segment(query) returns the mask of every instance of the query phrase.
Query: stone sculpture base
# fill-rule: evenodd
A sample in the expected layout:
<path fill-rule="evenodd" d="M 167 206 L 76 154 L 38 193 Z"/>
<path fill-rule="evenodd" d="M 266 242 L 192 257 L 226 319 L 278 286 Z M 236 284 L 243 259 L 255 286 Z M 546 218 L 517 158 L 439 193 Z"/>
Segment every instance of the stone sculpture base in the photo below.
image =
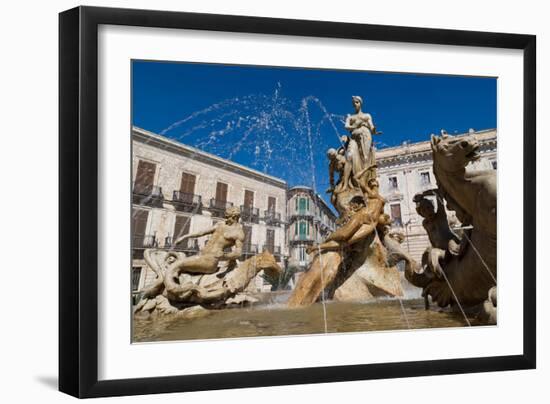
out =
<path fill-rule="evenodd" d="M 367 301 L 374 298 L 383 296 L 400 297 L 404 295 L 401 283 L 401 278 L 397 267 L 393 266 L 387 266 L 387 252 L 384 246 L 376 236 L 374 240 L 370 245 L 365 247 L 362 251 L 355 251 L 351 258 L 351 262 L 352 274 L 335 290 L 334 299 L 340 301 Z"/>
<path fill-rule="evenodd" d="M 396 267 L 387 265 L 387 252 L 377 235 L 373 235 L 350 249 L 324 252 L 320 254 L 316 254 L 309 269 L 299 280 L 288 302 L 289 307 L 295 307 L 311 305 L 319 299 L 322 291 L 327 289 L 328 298 L 340 301 L 367 301 L 380 296 L 390 296 L 399 297 L 404 295 L 399 272 Z"/>
<path fill-rule="evenodd" d="M 267 252 L 262 253 L 229 267 L 223 264 L 219 266 L 217 272 L 210 274 L 196 274 L 182 273 L 179 277 L 180 285 L 188 284 L 193 286 L 186 295 L 179 295 L 177 299 L 170 295 L 164 287 L 164 279 L 167 267 L 165 251 L 152 249 L 145 252 L 148 264 L 158 276 L 154 284 L 144 295 L 133 311 L 136 317 L 145 318 L 149 316 L 177 315 L 185 317 L 202 315 L 210 309 L 215 309 L 253 304 L 259 301 L 248 292 L 250 284 L 260 271 L 265 271 L 276 277 L 280 275 L 282 271 L 273 256 Z"/>

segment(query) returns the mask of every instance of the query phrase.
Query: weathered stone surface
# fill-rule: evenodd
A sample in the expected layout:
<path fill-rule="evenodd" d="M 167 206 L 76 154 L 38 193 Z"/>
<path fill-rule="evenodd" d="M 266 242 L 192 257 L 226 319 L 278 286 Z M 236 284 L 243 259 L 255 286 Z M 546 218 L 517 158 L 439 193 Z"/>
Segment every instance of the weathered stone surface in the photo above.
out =
<path fill-rule="evenodd" d="M 288 301 L 289 307 L 295 307 L 313 304 L 317 300 L 324 289 L 333 282 L 339 270 L 342 259 L 340 252 L 330 251 L 316 255 L 308 271 L 301 277 Z"/>
<path fill-rule="evenodd" d="M 446 250 L 429 247 L 423 275 L 418 273 L 415 279 L 408 279 L 416 285 L 423 288 L 423 294 L 431 296 L 432 300 L 442 307 L 455 303 L 453 291 L 460 304 L 466 307 L 479 305 L 486 300 L 489 290 L 496 284 L 496 172 L 493 170 L 470 172 L 465 169 L 467 165 L 478 158 L 478 142 L 473 138 L 463 138 L 458 142 L 452 136 L 446 135 L 440 137 L 432 136 L 432 147 L 434 163 L 434 171 L 439 187 L 438 193 L 446 200 L 448 208 L 454 210 L 462 225 L 472 226 L 470 230 L 465 230 L 458 250 L 455 254 L 448 246 Z"/>
<path fill-rule="evenodd" d="M 259 299 L 256 298 L 245 293 L 238 293 L 238 294 L 232 297 L 228 298 L 225 302 L 226 305 L 246 305 L 253 304 L 259 302 Z"/>
<path fill-rule="evenodd" d="M 271 272 L 272 276 L 277 276 L 282 272 L 273 255 L 267 252 L 263 252 L 242 262 L 238 262 L 235 266 L 220 266 L 217 272 L 212 274 L 193 274 L 183 273 L 179 275 L 179 284 L 185 284 L 190 293 L 178 295 L 178 299 L 173 299 L 174 295 L 169 295 L 165 291 L 155 296 L 144 296 L 133 311 L 137 316 L 141 316 L 145 313 L 162 315 L 178 313 L 178 306 L 192 304 L 199 304 L 207 307 L 218 308 L 231 304 L 242 302 L 254 303 L 257 299 L 242 293 L 260 271 Z M 153 269 L 162 277 L 164 273 L 166 264 L 161 264 L 166 261 L 167 252 L 158 250 L 150 250 L 145 253 L 149 256 L 149 261 L 154 265 L 162 263 Z"/>
<path fill-rule="evenodd" d="M 480 312 L 478 316 L 479 320 L 485 323 L 493 325 L 497 323 L 497 290 L 496 285 L 489 290 L 487 300 L 484 301 Z"/>
<path fill-rule="evenodd" d="M 206 309 L 200 305 L 196 305 L 176 312 L 177 318 L 192 319 L 193 319 L 205 317 L 211 314 L 211 310 Z"/>
<path fill-rule="evenodd" d="M 370 245 L 362 245 L 351 254 L 351 260 L 352 274 L 342 285 L 337 288 L 334 296 L 336 300 L 344 301 L 355 300 L 365 301 L 377 296 L 403 296 L 403 291 L 400 278 L 399 273 L 396 267 L 387 266 L 387 259 L 386 250 L 384 246 L 377 237 Z"/>
<path fill-rule="evenodd" d="M 384 243 L 379 238 L 378 233 L 385 234 L 390 221 L 388 215 L 384 214 L 385 199 L 379 194 L 379 185 L 376 179 L 375 153 L 372 143 L 372 135 L 377 133 L 371 116 L 361 110 L 363 99 L 358 96 L 352 96 L 352 102 L 356 113 L 347 117 L 345 127 L 351 135 L 342 137 L 343 145 L 337 150 L 331 149 L 326 153 L 329 160 L 329 176 L 331 200 L 336 209 L 340 214 L 338 221 L 341 227 L 329 235 L 323 243 L 307 248 L 310 254 L 316 255 L 309 269 L 299 280 L 287 304 L 292 307 L 313 304 L 325 289 L 328 297 L 338 300 L 368 300 L 376 296 L 404 296 L 398 271 L 394 266 L 399 261 L 408 257 L 395 255 L 391 264 Z M 339 174 L 338 180 L 335 184 L 335 174 Z"/>

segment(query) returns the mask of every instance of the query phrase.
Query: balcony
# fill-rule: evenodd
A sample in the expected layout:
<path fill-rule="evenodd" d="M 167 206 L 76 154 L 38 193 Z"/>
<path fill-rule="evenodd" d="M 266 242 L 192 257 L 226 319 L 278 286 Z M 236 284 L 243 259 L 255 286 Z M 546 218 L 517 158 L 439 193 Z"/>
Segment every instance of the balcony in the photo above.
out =
<path fill-rule="evenodd" d="M 324 232 L 328 232 L 332 231 L 331 227 L 326 223 L 322 221 L 320 221 L 319 224 L 320 231 Z"/>
<path fill-rule="evenodd" d="M 291 235 L 289 240 L 291 244 L 296 244 L 313 243 L 314 239 L 313 235 L 310 235 L 300 234 L 298 235 Z"/>
<path fill-rule="evenodd" d="M 209 209 L 210 209 L 213 217 L 224 217 L 225 211 L 228 208 L 233 206 L 233 202 L 228 202 L 224 200 L 218 200 L 214 198 L 210 199 Z"/>
<path fill-rule="evenodd" d="M 158 241 L 155 235 L 140 235 L 136 234 L 132 236 L 132 248 L 133 252 L 132 254 L 134 259 L 143 259 L 143 253 L 144 249 L 151 248 L 158 248 Z"/>
<path fill-rule="evenodd" d="M 242 255 L 245 256 L 249 256 L 258 254 L 258 246 L 257 244 L 253 244 L 247 243 L 249 244 L 244 244 L 242 248 Z"/>
<path fill-rule="evenodd" d="M 292 212 L 291 215 L 293 219 L 298 219 L 302 218 L 309 219 L 313 218 L 315 216 L 313 211 L 307 210 L 296 210 Z"/>
<path fill-rule="evenodd" d="M 402 228 L 403 226 L 403 222 L 401 217 L 394 217 L 396 218 L 391 218 L 391 227 L 394 228 Z"/>
<path fill-rule="evenodd" d="M 241 205 L 240 209 L 241 211 L 241 218 L 244 222 L 259 223 L 259 209 L 257 208 Z"/>
<path fill-rule="evenodd" d="M 153 185 L 147 184 L 143 184 L 135 182 L 133 186 L 133 204 L 148 205 L 146 206 L 162 207 L 163 202 L 164 198 L 161 187 Z"/>
<path fill-rule="evenodd" d="M 158 246 L 158 241 L 155 235 L 134 235 L 132 239 L 132 248 L 136 249 L 151 248 L 157 248 Z"/>
<path fill-rule="evenodd" d="M 199 195 L 181 192 L 182 191 L 173 191 L 172 201 L 176 209 L 187 212 L 200 213 L 202 208 L 202 197 Z"/>
<path fill-rule="evenodd" d="M 281 248 L 282 247 L 269 244 L 265 244 L 263 247 L 263 251 L 267 251 L 275 256 L 280 256 L 281 254 Z"/>
<path fill-rule="evenodd" d="M 391 185 L 388 188 L 387 194 L 385 195 L 384 195 L 387 199 L 392 200 L 403 200 L 404 197 L 403 194 L 399 188 L 400 187 L 395 187 Z"/>
<path fill-rule="evenodd" d="M 188 239 L 184 240 L 176 245 L 173 244 L 175 240 L 174 240 L 172 236 L 165 237 L 165 239 L 163 248 L 172 250 L 176 251 L 180 251 L 188 253 L 198 253 L 199 249 L 198 240 L 196 239 Z"/>
<path fill-rule="evenodd" d="M 263 219 L 267 225 L 278 225 L 282 223 L 281 218 L 281 214 L 277 212 L 270 210 L 265 210 Z"/>

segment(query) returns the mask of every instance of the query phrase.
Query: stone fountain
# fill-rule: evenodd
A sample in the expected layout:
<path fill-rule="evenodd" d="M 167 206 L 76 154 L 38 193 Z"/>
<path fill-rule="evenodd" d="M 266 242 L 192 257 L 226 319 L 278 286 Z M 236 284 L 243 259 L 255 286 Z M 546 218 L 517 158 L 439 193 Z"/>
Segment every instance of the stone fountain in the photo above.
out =
<path fill-rule="evenodd" d="M 429 298 L 440 307 L 458 307 L 470 325 L 464 310 L 475 312 L 482 323 L 496 323 L 496 174 L 494 170 L 471 172 L 466 171 L 467 163 L 477 159 L 479 146 L 473 138 L 454 138 L 445 133 L 442 137 L 432 136 L 433 169 L 439 188 L 414 197 L 418 213 L 424 217 L 423 225 L 428 234 L 431 244 L 424 253 L 421 265 L 415 262 L 401 247 L 402 235 L 390 231 L 390 221 L 384 210 L 385 199 L 378 192 L 375 152 L 372 143 L 372 136 L 378 134 L 371 116 L 361 111 L 362 97 L 355 96 L 351 98 L 356 113 L 347 117 L 345 125 L 350 134 L 342 137 L 342 147 L 328 150 L 331 202 L 339 213 L 340 227 L 322 243 L 311 247 L 308 251 L 312 256 L 311 266 L 300 279 L 288 302 L 289 307 L 307 306 L 319 300 L 366 301 L 382 296 L 402 297 L 403 293 L 399 273 L 395 265 L 404 262 L 405 278 L 413 285 L 420 288 L 429 308 Z M 444 201 L 448 209 L 454 210 L 461 223 L 459 235 L 449 227 Z M 438 204 L 437 214 L 427 198 L 428 194 L 437 196 Z"/>
<path fill-rule="evenodd" d="M 432 244 L 424 254 L 420 265 L 400 246 L 404 235 L 392 231 L 390 217 L 384 213 L 385 200 L 379 193 L 373 136 L 379 134 L 370 115 L 362 111 L 363 99 L 358 96 L 352 96 L 354 114 L 348 115 L 345 121 L 346 135 L 340 137 L 341 146 L 327 150 L 330 187 L 327 191 L 334 207 L 339 214 L 338 228 L 321 243 L 307 249 L 312 258 L 309 268 L 299 279 L 287 302 L 288 307 L 308 306 L 320 300 L 351 301 L 365 302 L 383 296 L 401 299 L 404 295 L 401 276 L 396 264 L 403 262 L 405 279 L 413 285 L 420 288 L 428 306 L 428 297 L 440 306 L 459 306 L 465 318 L 464 308 L 477 308 L 481 322 L 496 323 L 496 177 L 494 171 L 468 173 L 464 167 L 477 158 L 478 144 L 473 140 L 445 135 L 441 137 L 432 136 L 434 171 L 439 188 L 414 197 L 418 213 L 425 218 L 423 223 Z M 156 280 L 145 292 L 134 310 L 136 317 L 145 318 L 161 315 L 173 315 L 192 318 L 208 314 L 209 310 L 239 306 L 257 301 L 248 290 L 249 284 L 262 271 L 271 278 L 277 279 L 282 271 L 272 255 L 267 251 L 240 262 L 244 237 L 239 208 L 228 208 L 223 222 L 207 230 L 181 237 L 175 241 L 176 245 L 186 239 L 211 236 L 198 255 L 189 257 L 174 250 L 146 249 L 143 258 L 156 274 Z M 450 228 L 443 203 L 455 212 L 461 223 L 461 232 L 455 232 Z M 437 214 L 428 199 L 428 195 L 438 197 Z"/>
<path fill-rule="evenodd" d="M 239 222 L 240 210 L 236 207 L 229 207 L 225 213 L 225 220 L 211 228 L 197 233 L 185 235 L 176 240 L 176 245 L 187 239 L 210 235 L 210 238 L 198 255 L 188 257 L 179 252 L 148 249 L 144 250 L 144 257 L 149 267 L 156 273 L 156 280 L 144 293 L 140 301 L 134 310 L 135 315 L 142 317 L 171 314 L 187 317 L 195 317 L 208 314 L 207 308 L 220 308 L 256 302 L 255 298 L 247 293 L 247 287 L 261 270 L 275 279 L 283 272 L 271 253 L 264 252 L 241 262 L 237 261 L 242 253 L 242 247 L 245 236 L 242 226 Z"/>
<path fill-rule="evenodd" d="M 337 149 L 328 149 L 330 188 L 326 191 L 331 194 L 331 202 L 339 214 L 338 222 L 341 226 L 322 243 L 311 247 L 308 251 L 312 256 L 312 261 L 309 269 L 300 279 L 288 303 L 291 307 L 310 305 L 321 298 L 342 301 L 367 301 L 379 296 L 403 297 L 400 274 L 395 264 L 403 260 L 408 271 L 414 271 L 418 264 L 401 248 L 399 234 L 391 232 L 389 216 L 384 213 L 385 200 L 379 193 L 379 185 L 377 181 L 376 162 L 372 136 L 378 134 L 371 115 L 362 111 L 363 99 L 358 96 L 352 96 L 352 102 L 355 113 L 346 117 L 345 127 L 349 134 L 341 137 L 342 145 Z"/>
<path fill-rule="evenodd" d="M 433 191 L 437 196 L 439 206 L 436 213 L 423 194 L 415 196 L 418 213 L 424 217 L 423 225 L 429 236 L 431 244 L 423 255 L 421 271 L 406 273 L 408 280 L 414 285 L 423 289 L 423 294 L 441 307 L 458 306 L 460 310 L 476 311 L 481 322 L 496 324 L 497 246 L 497 199 L 496 170 L 468 171 L 465 166 L 479 158 L 479 143 L 473 138 L 457 138 L 444 133 L 441 137 L 432 135 L 431 144 L 433 159 L 433 169 L 439 189 Z M 443 199 L 446 203 L 447 209 L 453 210 L 461 224 L 459 233 L 450 229 L 443 207 Z"/>

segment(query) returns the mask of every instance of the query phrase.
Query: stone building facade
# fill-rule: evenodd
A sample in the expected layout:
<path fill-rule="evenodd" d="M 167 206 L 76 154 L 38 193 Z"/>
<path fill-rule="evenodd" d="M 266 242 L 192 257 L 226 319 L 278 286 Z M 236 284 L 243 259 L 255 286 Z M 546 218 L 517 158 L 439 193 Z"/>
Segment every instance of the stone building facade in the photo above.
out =
<path fill-rule="evenodd" d="M 289 257 L 289 264 L 297 267 L 301 270 L 305 270 L 310 262 L 310 258 L 305 250 L 309 245 L 322 242 L 335 228 L 336 216 L 321 197 L 315 193 L 313 189 L 303 186 L 298 186 L 289 189 L 287 193 L 287 214 L 288 220 L 287 233 Z"/>
<path fill-rule="evenodd" d="M 422 225 L 422 217 L 417 214 L 413 200 L 414 195 L 437 187 L 432 168 L 432 161 L 431 144 L 429 140 L 424 142 L 412 143 L 405 143 L 400 146 L 376 150 L 376 156 L 381 194 L 387 199 L 386 212 L 393 218 L 393 227 L 405 235 L 403 246 L 419 263 L 422 254 L 429 243 L 428 237 Z M 469 133 L 454 135 L 458 137 L 474 136 L 480 142 L 480 159 L 468 165 L 469 170 L 497 169 L 497 129 L 479 131 L 470 130 Z M 447 212 L 451 223 L 456 222 L 453 212 Z"/>
<path fill-rule="evenodd" d="M 285 228 L 287 207 L 287 185 L 285 181 L 141 129 L 134 126 L 132 133 L 132 156 L 133 160 L 132 187 L 132 252 L 133 256 L 132 273 L 132 287 L 135 293 L 141 290 L 155 278 L 155 274 L 149 269 L 143 259 L 144 248 L 171 249 L 175 239 L 182 235 L 207 229 L 223 219 L 225 209 L 229 206 L 238 206 L 241 210 L 241 221 L 245 234 L 243 259 L 266 249 L 273 253 L 276 259 L 283 264 L 288 253 Z M 183 252 L 189 255 L 196 254 L 207 240 L 207 236 L 179 244 L 174 250 Z M 258 289 L 266 288 L 261 277 L 257 277 L 256 282 Z"/>

